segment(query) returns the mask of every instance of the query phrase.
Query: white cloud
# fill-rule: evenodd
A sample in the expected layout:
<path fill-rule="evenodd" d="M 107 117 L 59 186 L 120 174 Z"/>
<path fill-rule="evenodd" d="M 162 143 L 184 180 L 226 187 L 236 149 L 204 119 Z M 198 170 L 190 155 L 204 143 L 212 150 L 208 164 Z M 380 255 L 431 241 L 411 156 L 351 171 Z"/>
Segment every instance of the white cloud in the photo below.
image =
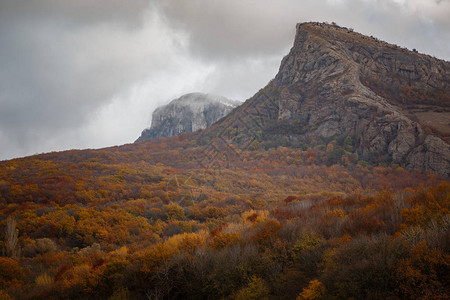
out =
<path fill-rule="evenodd" d="M 104 105 L 91 116 L 90 121 L 81 127 L 77 132 L 79 143 L 86 139 L 92 141 L 91 147 L 105 147 L 110 145 L 114 145 L 134 142 L 139 136 L 142 130 L 148 126 L 151 119 L 151 114 L 158 106 L 166 104 L 171 100 L 176 98 L 193 90 L 201 90 L 204 85 L 205 78 L 211 71 L 210 67 L 200 65 L 181 57 L 179 57 L 169 63 L 167 71 L 162 71 L 156 76 L 151 76 L 133 86 L 123 93 L 114 97 L 111 102 Z"/>

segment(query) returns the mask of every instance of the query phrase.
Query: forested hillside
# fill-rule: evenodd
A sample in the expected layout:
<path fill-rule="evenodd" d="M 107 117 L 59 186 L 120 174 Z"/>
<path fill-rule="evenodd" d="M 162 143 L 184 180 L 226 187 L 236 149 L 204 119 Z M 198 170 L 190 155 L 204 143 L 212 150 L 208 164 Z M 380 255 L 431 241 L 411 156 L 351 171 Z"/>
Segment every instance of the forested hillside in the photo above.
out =
<path fill-rule="evenodd" d="M 282 61 L 279 72 L 268 85 L 216 123 L 194 133 L 96 150 L 76 150 L 43 154 L 0 162 L 0 299 L 450 299 L 450 150 L 447 137 L 448 106 L 450 63 L 398 47 L 332 24 L 305 23 L 298 25 L 293 47 Z"/>
<path fill-rule="evenodd" d="M 265 151 L 239 151 L 240 160 L 229 161 L 224 158 L 197 162 L 195 158 L 204 156 L 204 147 L 189 145 L 189 140 L 184 135 L 175 138 L 99 150 L 69 151 L 0 162 L 0 203 L 3 255 L 0 259 L 1 296 L 22 299 L 65 298 L 78 299 L 101 298 L 123 299 L 224 298 L 249 299 L 253 297 L 280 299 L 355 298 L 359 299 L 402 298 L 445 298 L 449 291 L 449 225 L 450 187 L 446 181 L 432 174 L 426 175 L 405 170 L 397 166 L 374 166 L 361 161 L 326 165 L 330 157 L 313 151 L 280 147 Z"/>

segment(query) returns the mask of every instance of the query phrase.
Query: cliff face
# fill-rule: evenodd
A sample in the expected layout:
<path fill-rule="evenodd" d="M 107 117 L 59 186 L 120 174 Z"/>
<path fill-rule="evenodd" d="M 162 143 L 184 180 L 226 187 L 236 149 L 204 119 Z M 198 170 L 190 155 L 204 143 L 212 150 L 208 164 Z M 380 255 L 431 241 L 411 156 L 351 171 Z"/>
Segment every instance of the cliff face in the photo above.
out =
<path fill-rule="evenodd" d="M 208 127 L 225 116 L 235 107 L 240 103 L 233 101 L 223 97 L 199 93 L 193 93 L 184 95 L 179 98 L 172 101 L 167 105 L 157 108 L 152 115 L 152 123 L 150 128 L 144 130 L 136 142 L 147 140 L 160 137 L 169 137 L 192 132 Z"/>
<path fill-rule="evenodd" d="M 448 176 L 450 169 L 450 155 L 449 144 L 444 140 L 448 137 L 450 118 L 450 63 L 382 42 L 341 27 L 316 23 L 298 24 L 294 45 L 288 55 L 283 59 L 278 73 L 272 81 L 227 118 L 220 122 L 221 127 L 243 130 L 253 124 L 248 132 L 247 141 L 256 140 L 261 143 L 269 141 L 280 141 L 287 145 L 305 145 L 317 139 L 327 143 L 338 138 L 347 137 L 355 154 L 362 160 L 396 163 L 404 167 L 429 171 Z M 228 130 L 226 134 L 229 139 L 236 141 L 233 136 L 237 132 Z M 243 127 L 242 120 L 249 123 Z"/>

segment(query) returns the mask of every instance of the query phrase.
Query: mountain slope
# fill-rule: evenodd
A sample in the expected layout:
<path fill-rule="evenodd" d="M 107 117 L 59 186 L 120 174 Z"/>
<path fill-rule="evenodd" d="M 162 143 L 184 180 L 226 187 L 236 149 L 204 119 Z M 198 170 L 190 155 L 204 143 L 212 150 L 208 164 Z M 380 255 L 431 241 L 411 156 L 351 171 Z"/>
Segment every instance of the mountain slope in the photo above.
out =
<path fill-rule="evenodd" d="M 334 41 L 324 32 L 315 33 L 324 25 L 303 24 L 299 28 L 296 46 L 284 60 L 276 78 L 252 98 L 207 129 L 174 137 L 94 150 L 74 150 L 37 155 L 0 162 L 0 299 L 248 299 L 263 295 L 273 299 L 309 298 L 314 294 L 326 299 L 447 299 L 450 292 L 448 281 L 450 254 L 450 187 L 448 178 L 379 163 L 390 159 L 388 150 L 382 149 L 378 153 L 363 144 L 370 134 L 375 135 L 374 144 L 399 140 L 410 132 L 409 125 L 419 128 L 413 138 L 428 147 L 435 133 L 412 120 L 409 104 L 402 105 L 400 98 L 385 96 L 396 92 L 376 83 L 395 73 L 387 73 L 374 81 L 377 86 L 361 82 L 365 65 L 348 58 L 342 36 Z M 360 36 L 339 28 L 326 28 L 355 41 L 346 43 L 353 48 Z M 416 89 L 430 87 L 421 80 L 411 82 Z M 438 101 L 427 106 L 442 107 L 436 113 L 445 115 L 444 106 Z M 432 75 L 437 84 L 447 79 Z M 384 52 L 383 43 L 372 42 Z M 357 160 L 372 159 L 373 165 Z M 440 159 L 442 148 L 433 154 Z"/>
<path fill-rule="evenodd" d="M 150 139 L 161 137 L 167 137 L 176 136 L 182 133 L 188 133 L 203 129 L 211 125 L 226 115 L 235 107 L 240 103 L 230 100 L 224 97 L 200 93 L 191 93 L 181 96 L 180 98 L 173 100 L 168 104 L 157 108 L 152 115 L 152 123 L 150 128 L 144 130 L 136 142 L 144 141 Z"/>
<path fill-rule="evenodd" d="M 429 171 L 448 176 L 450 168 L 450 157 L 449 144 L 443 140 L 443 133 L 419 124 L 413 104 L 427 106 L 444 120 L 444 130 L 448 125 L 449 116 L 450 74 L 450 63 L 400 48 L 354 32 L 346 28 L 318 23 L 304 23 L 298 25 L 294 44 L 290 52 L 282 61 L 278 74 L 270 83 L 226 118 L 207 130 L 207 135 L 217 137 L 245 148 L 260 145 L 267 147 L 281 145 L 305 147 L 331 151 L 340 145 L 356 155 L 354 159 L 398 164 L 409 168 Z M 414 91 L 413 96 L 407 97 L 408 92 Z"/>

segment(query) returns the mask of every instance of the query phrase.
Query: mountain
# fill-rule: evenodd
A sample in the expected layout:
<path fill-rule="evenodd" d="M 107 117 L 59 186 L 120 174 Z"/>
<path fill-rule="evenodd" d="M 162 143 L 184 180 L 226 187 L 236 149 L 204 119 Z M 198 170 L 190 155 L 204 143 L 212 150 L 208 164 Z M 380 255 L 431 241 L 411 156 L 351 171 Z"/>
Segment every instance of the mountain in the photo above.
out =
<path fill-rule="evenodd" d="M 448 115 L 448 63 L 377 41 L 343 28 L 315 23 L 298 25 L 294 47 L 283 60 L 278 75 L 252 98 L 206 129 L 173 137 L 99 149 L 73 150 L 42 154 L 0 162 L 0 299 L 339 299 L 448 299 L 450 266 L 450 182 L 448 177 L 398 167 L 399 163 L 412 169 L 419 160 L 419 168 L 446 175 L 446 142 L 440 120 Z M 426 113 L 432 113 L 427 124 L 420 124 Z M 207 106 L 202 102 L 188 101 L 190 105 Z"/>
<path fill-rule="evenodd" d="M 450 154 L 448 140 L 450 129 L 450 63 L 387 43 L 355 32 L 351 29 L 320 23 L 298 23 L 294 44 L 287 56 L 283 58 L 278 74 L 270 83 L 225 118 L 208 129 L 206 134 L 236 145 L 242 149 L 263 147 L 268 148 L 279 146 L 310 148 L 334 153 L 334 162 L 341 163 L 340 159 L 347 152 L 352 153 L 351 159 L 379 163 L 394 163 L 408 168 L 429 171 L 448 176 L 450 169 Z"/>
<path fill-rule="evenodd" d="M 157 108 L 152 115 L 152 123 L 150 128 L 144 130 L 141 135 L 135 142 L 139 142 L 160 137 L 169 137 L 192 132 L 208 127 L 225 116 L 234 108 L 240 104 L 239 102 L 230 100 L 225 97 L 201 93 L 190 93 L 173 100 L 168 104 Z"/>

